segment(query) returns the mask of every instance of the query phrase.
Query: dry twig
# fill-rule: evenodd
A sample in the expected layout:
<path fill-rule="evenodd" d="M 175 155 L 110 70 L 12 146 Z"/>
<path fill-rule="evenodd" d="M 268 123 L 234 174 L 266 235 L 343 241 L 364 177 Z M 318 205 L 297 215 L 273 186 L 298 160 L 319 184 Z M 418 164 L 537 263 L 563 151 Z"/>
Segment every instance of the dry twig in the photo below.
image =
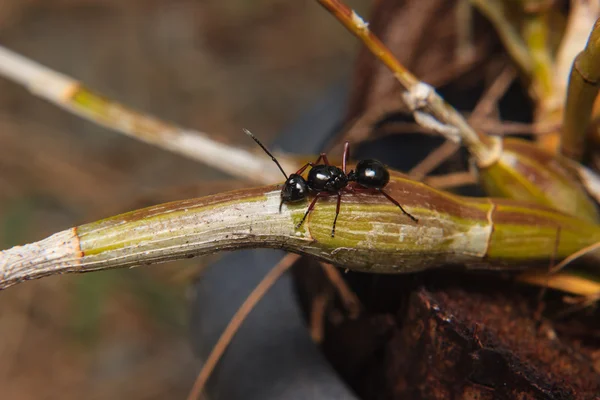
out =
<path fill-rule="evenodd" d="M 259 183 L 273 183 L 281 180 L 278 171 L 272 168 L 270 160 L 247 150 L 216 141 L 204 133 L 195 130 L 185 129 L 133 110 L 95 93 L 76 80 L 52 70 L 0 46 L 0 74 L 28 88 L 32 93 L 53 103 L 81 117 L 113 130 L 206 164 L 229 174 Z M 281 156 L 280 161 L 286 169 L 293 169 L 296 163 Z"/>
<path fill-rule="evenodd" d="M 325 327 L 324 322 L 328 304 L 331 298 L 331 292 L 329 288 L 316 294 L 312 301 L 310 311 L 310 318 L 309 327 L 311 339 L 318 344 L 322 343 L 325 333 Z"/>

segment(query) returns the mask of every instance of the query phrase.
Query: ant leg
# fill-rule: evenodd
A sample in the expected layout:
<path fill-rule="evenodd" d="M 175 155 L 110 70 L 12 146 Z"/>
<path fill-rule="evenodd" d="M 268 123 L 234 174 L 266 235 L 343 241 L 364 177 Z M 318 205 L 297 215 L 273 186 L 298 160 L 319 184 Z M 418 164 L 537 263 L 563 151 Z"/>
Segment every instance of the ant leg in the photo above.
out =
<path fill-rule="evenodd" d="M 298 175 L 302 174 L 307 167 L 312 166 L 310 167 L 314 166 L 314 163 L 309 162 L 307 163 L 297 171 L 296 172 L 295 174 Z"/>
<path fill-rule="evenodd" d="M 326 195 L 324 195 L 320 192 L 316 194 L 314 199 L 313 200 L 310 204 L 301 221 L 296 225 L 296 229 L 300 228 L 304 222 L 310 212 L 311 212 L 315 205 L 319 197 L 323 197 Z"/>
<path fill-rule="evenodd" d="M 349 143 L 350 142 L 346 141 L 344 146 L 343 161 L 342 165 L 343 167 L 342 169 L 345 175 L 347 173 L 346 171 L 347 159 L 349 155 Z"/>
<path fill-rule="evenodd" d="M 418 219 L 413 216 L 405 210 L 404 209 L 400 204 L 382 189 L 376 189 L 394 204 L 399 207 L 404 214 L 411 218 L 414 222 L 418 222 Z"/>
<path fill-rule="evenodd" d="M 326 153 L 321 153 L 320 155 L 315 162 L 309 162 L 299 169 L 295 174 L 298 175 L 302 174 L 306 169 L 308 166 L 314 167 L 316 164 L 317 166 L 322 159 L 325 165 L 330 165 L 327 158 Z"/>
<path fill-rule="evenodd" d="M 331 237 L 334 237 L 335 235 L 336 221 L 337 223 L 338 216 L 340 212 L 341 194 L 339 191 L 337 194 L 337 200 L 336 213 L 334 219 L 333 225 L 331 233 Z"/>

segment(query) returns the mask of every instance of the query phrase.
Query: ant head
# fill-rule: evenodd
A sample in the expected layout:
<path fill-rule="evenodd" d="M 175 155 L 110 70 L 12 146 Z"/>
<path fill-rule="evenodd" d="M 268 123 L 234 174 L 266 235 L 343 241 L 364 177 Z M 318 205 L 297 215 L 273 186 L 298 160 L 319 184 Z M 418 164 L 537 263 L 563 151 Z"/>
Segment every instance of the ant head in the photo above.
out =
<path fill-rule="evenodd" d="M 300 174 L 295 174 L 287 175 L 277 160 L 269 151 L 248 129 L 244 129 L 244 132 L 254 140 L 272 160 L 277 166 L 286 179 L 286 181 L 281 191 L 281 198 L 280 211 L 284 202 L 294 202 L 304 200 L 307 196 L 309 191 L 306 180 Z"/>
<path fill-rule="evenodd" d="M 308 186 L 305 179 L 301 175 L 295 174 L 291 174 L 285 183 L 283 187 L 281 192 L 281 196 L 282 202 L 294 202 L 303 200 L 307 197 L 308 193 Z"/>

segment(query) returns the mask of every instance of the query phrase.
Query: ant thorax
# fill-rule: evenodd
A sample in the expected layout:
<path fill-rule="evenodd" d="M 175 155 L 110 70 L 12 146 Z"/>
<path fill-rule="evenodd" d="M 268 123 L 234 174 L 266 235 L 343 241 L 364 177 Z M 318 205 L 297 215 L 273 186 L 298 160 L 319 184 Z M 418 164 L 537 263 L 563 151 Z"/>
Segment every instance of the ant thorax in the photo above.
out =
<path fill-rule="evenodd" d="M 348 182 L 348 177 L 341 169 L 335 166 L 327 165 L 314 165 L 309 172 L 308 177 L 306 181 L 310 190 L 316 192 L 327 192 L 336 193 L 347 186 Z"/>

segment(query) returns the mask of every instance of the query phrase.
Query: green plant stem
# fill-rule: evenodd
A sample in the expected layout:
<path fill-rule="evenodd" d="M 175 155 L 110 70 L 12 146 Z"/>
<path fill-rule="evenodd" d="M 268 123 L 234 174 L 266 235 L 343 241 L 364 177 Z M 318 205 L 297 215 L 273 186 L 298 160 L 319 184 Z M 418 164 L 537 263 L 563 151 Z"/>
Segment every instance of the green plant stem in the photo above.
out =
<path fill-rule="evenodd" d="M 0 289 L 23 281 L 56 274 L 91 271 L 145 265 L 206 254 L 246 248 L 280 248 L 291 252 L 308 255 L 355 270 L 376 273 L 406 273 L 452 264 L 484 269 L 515 269 L 541 265 L 547 269 L 551 258 L 561 259 L 600 240 L 600 227 L 548 208 L 509 200 L 457 197 L 399 176 L 394 176 L 387 188 L 389 194 L 400 201 L 404 208 L 420 220 L 416 224 L 381 194 L 356 192 L 344 194 L 335 237 L 331 237 L 331 228 L 335 212 L 335 197 L 321 199 L 302 227 L 296 228 L 307 207 L 305 203 L 285 205 L 279 213 L 280 191 L 276 186 L 260 187 L 160 205 L 128 213 L 63 231 L 41 241 L 0 252 Z"/>
<path fill-rule="evenodd" d="M 562 154 L 575 160 L 580 160 L 584 157 L 585 140 L 592 113 L 594 102 L 598 94 L 600 82 L 600 19 L 594 26 L 584 50 L 578 54 L 572 65 L 568 87 L 561 140 L 560 150 Z"/>

